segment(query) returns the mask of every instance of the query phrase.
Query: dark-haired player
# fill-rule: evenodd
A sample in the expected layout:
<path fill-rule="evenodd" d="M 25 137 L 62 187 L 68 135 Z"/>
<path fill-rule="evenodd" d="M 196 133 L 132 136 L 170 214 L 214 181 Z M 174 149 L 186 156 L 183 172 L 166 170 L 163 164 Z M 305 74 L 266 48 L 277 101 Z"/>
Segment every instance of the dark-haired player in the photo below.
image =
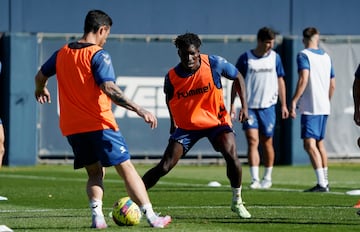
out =
<path fill-rule="evenodd" d="M 275 130 L 276 118 L 276 105 L 280 97 L 282 119 L 288 118 L 289 114 L 286 102 L 286 90 L 284 78 L 285 73 L 283 67 L 280 56 L 273 50 L 275 39 L 275 32 L 266 26 L 258 30 L 257 37 L 257 46 L 253 49 L 247 51 L 240 56 L 236 64 L 237 69 L 244 75 L 247 96 L 247 100 L 249 111 L 249 120 L 243 123 L 243 127 L 248 143 L 248 160 L 250 168 L 251 180 L 250 188 L 255 189 L 261 188 L 266 190 L 272 186 L 272 174 L 275 157 L 275 153 L 273 145 L 273 138 Z M 260 144 L 263 152 L 264 166 L 265 168 L 263 178 L 259 178 L 260 155 L 258 149 Z M 233 104 L 236 96 L 232 88 L 231 101 L 231 116 L 235 117 L 235 108 Z"/>
<path fill-rule="evenodd" d="M 221 81 L 222 76 L 234 81 L 243 106 L 240 113 L 239 118 L 242 122 L 247 119 L 247 111 L 246 96 L 243 77 L 238 71 L 235 66 L 229 63 L 223 58 L 218 56 L 201 54 L 199 49 L 201 45 L 201 41 L 197 34 L 187 33 L 177 37 L 174 42 L 180 59 L 180 63 L 169 71 L 165 78 L 164 90 L 166 97 L 166 102 L 169 110 L 171 123 L 169 143 L 159 164 L 144 174 L 143 180 L 147 189 L 155 185 L 160 178 L 168 173 L 177 163 L 181 157 L 185 156 L 197 141 L 204 137 L 208 138 L 214 149 L 222 154 L 226 162 L 227 174 L 232 188 L 233 194 L 231 209 L 243 218 L 250 218 L 251 216 L 244 206 L 241 195 L 242 185 L 242 171 L 241 164 L 238 158 L 234 133 L 232 128 L 230 116 L 227 111 L 225 106 Z"/>
<path fill-rule="evenodd" d="M 311 188 L 304 191 L 309 192 L 329 192 L 328 171 L 328 158 L 326 149 L 324 143 L 327 121 L 331 111 L 330 102 L 335 90 L 335 76 L 330 56 L 323 50 L 319 48 L 320 32 L 315 27 L 308 27 L 303 30 L 303 43 L 305 48 L 297 54 L 297 60 L 299 78 L 296 89 L 291 102 L 290 115 L 292 118 L 296 118 L 296 109 L 299 109 L 301 116 L 301 136 L 304 148 L 308 154 L 317 180 L 317 184 Z"/>
<path fill-rule="evenodd" d="M 105 13 L 99 10 L 88 11 L 85 21 L 83 37 L 78 41 L 67 44 L 53 54 L 45 63 L 38 72 L 35 78 L 36 83 L 35 98 L 42 104 L 50 101 L 50 94 L 46 86 L 49 78 L 56 74 L 58 84 L 60 111 L 60 129 L 72 147 L 75 156 L 74 167 L 76 169 L 85 167 L 88 175 L 88 180 L 86 189 L 92 214 L 92 223 L 91 227 L 101 229 L 107 227 L 102 210 L 102 202 L 104 190 L 103 181 L 105 173 L 104 167 L 114 166 L 119 175 L 123 178 L 128 196 L 138 204 L 152 227 L 163 228 L 172 221 L 170 216 L 160 217 L 154 212 L 143 182 L 130 160 L 130 153 L 111 110 L 112 102 L 120 106 L 137 113 L 152 128 L 157 127 L 157 119 L 153 114 L 128 99 L 115 83 L 115 76 L 110 55 L 103 48 L 112 26 L 112 19 Z"/>

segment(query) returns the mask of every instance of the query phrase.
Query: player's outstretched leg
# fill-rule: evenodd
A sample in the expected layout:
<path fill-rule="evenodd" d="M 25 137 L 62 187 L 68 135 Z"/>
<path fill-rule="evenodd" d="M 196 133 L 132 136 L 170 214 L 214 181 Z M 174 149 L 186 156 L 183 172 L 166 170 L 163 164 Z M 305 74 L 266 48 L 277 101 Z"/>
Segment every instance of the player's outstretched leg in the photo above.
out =
<path fill-rule="evenodd" d="M 219 150 L 222 154 L 226 162 L 227 176 L 230 181 L 232 188 L 233 195 L 232 199 L 231 210 L 236 213 L 239 217 L 244 218 L 251 218 L 251 214 L 247 210 L 244 205 L 242 198 L 242 169 L 240 161 L 236 153 L 236 147 L 235 138 L 233 133 L 222 133 L 217 138 L 217 143 Z"/>
<path fill-rule="evenodd" d="M 161 217 L 157 215 L 154 211 L 144 184 L 141 178 L 137 172 L 134 166 L 129 159 L 128 160 L 116 166 L 115 167 L 120 176 L 122 177 L 125 183 L 126 188 L 130 198 L 137 204 L 139 205 L 141 210 L 145 215 L 150 226 L 157 228 L 163 228 L 168 225 L 172 221 L 170 216 Z"/>

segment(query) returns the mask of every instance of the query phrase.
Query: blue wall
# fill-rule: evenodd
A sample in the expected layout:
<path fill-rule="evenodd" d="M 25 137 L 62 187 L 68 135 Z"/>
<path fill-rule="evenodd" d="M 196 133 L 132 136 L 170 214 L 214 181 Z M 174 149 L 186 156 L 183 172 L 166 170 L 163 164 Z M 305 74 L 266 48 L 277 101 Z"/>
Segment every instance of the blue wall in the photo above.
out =
<path fill-rule="evenodd" d="M 113 34 L 177 34 L 190 31 L 200 34 L 255 34 L 261 26 L 271 26 L 283 35 L 297 35 L 301 34 L 302 29 L 310 25 L 320 28 L 322 34 L 339 35 L 360 35 L 360 27 L 353 26 L 358 22 L 358 12 L 360 8 L 360 0 L 348 0 L 344 1 L 334 0 L 226 0 L 219 1 L 213 0 L 123 0 L 116 1 L 110 0 L 0 0 L 0 32 L 28 32 L 33 33 L 40 32 L 63 33 L 82 33 L 83 19 L 88 10 L 96 8 L 104 10 L 114 19 Z"/>
<path fill-rule="evenodd" d="M 2 108 L 1 110 L 3 119 L 6 139 L 6 145 L 5 164 L 19 165 L 30 164 L 35 164 L 37 160 L 36 151 L 37 144 L 36 135 L 37 117 L 36 112 L 36 108 L 34 104 L 34 81 L 33 77 L 37 70 L 37 61 L 36 36 L 20 35 L 18 36 L 5 36 L 2 41 L 4 50 L 3 54 L 5 58 L 3 62 L 3 67 L 1 92 Z"/>
<path fill-rule="evenodd" d="M 0 59 L 3 63 L 3 72 L 1 76 L 1 104 L 0 117 L 4 118 L 6 138 L 6 163 L 13 166 L 35 164 L 39 150 L 39 138 L 36 134 L 44 119 L 39 119 L 41 113 L 33 98 L 33 78 L 39 66 L 48 54 L 41 54 L 41 49 L 36 36 L 38 32 L 66 34 L 82 33 L 84 16 L 91 9 L 101 9 L 108 13 L 114 20 L 112 34 L 126 34 L 175 35 L 189 31 L 204 35 L 255 35 L 258 29 L 263 26 L 270 26 L 289 39 L 284 41 L 282 47 L 286 50 L 282 53 L 288 76 L 291 81 L 296 74 L 294 67 L 294 53 L 300 49 L 301 45 L 299 38 L 303 29 L 308 26 L 318 27 L 323 35 L 360 35 L 360 27 L 355 26 L 358 20 L 358 11 L 360 7 L 360 0 L 348 0 L 344 1 L 334 0 L 227 0 L 220 1 L 210 0 L 121 0 L 117 1 L 105 0 L 0 0 L 0 32 L 1 44 Z M 167 40 L 168 46 L 172 46 L 170 50 L 159 49 L 167 54 L 159 54 L 157 46 L 149 48 L 144 42 L 141 46 L 155 54 L 141 57 L 143 62 L 130 62 L 137 59 L 138 52 L 130 52 L 132 44 L 119 45 L 119 50 L 125 54 L 112 53 L 114 60 L 119 59 L 119 71 L 121 75 L 138 76 L 162 76 L 169 67 L 157 59 L 152 58 L 161 55 L 171 60 L 176 60 L 176 52 L 172 53 L 173 45 Z M 287 155 L 280 157 L 282 163 L 303 163 L 308 161 L 300 143 L 291 144 L 293 140 L 298 137 L 298 121 L 292 121 L 281 122 L 280 135 L 287 144 L 278 144 L 279 152 Z M 250 46 L 242 41 L 238 43 L 226 44 L 204 43 L 203 50 L 209 53 L 222 55 L 230 61 L 235 62 L 238 55 Z M 289 94 L 293 92 L 294 84 L 290 81 L 288 85 Z M 56 145 L 58 141 L 52 137 L 47 137 L 50 142 Z M 138 66 L 146 62 L 151 63 L 144 66 Z M 239 146 L 244 146 L 242 140 Z M 51 38 L 48 43 L 52 43 Z"/>

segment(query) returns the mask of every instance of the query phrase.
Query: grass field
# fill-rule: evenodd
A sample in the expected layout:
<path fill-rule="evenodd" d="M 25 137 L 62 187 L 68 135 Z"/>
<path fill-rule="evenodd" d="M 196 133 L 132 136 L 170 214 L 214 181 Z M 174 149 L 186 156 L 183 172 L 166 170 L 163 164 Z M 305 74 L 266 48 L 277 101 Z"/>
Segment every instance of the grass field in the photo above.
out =
<path fill-rule="evenodd" d="M 186 165 L 180 164 L 168 175 L 161 180 L 149 193 L 156 211 L 173 216 L 173 222 L 164 231 L 307 231 L 360 231 L 360 218 L 353 207 L 360 197 L 346 195 L 345 191 L 360 188 L 360 164 L 350 164 L 330 163 L 329 173 L 331 193 L 304 193 L 303 190 L 313 186 L 315 182 L 315 176 L 310 166 L 275 166 L 273 174 L 273 188 L 269 190 L 252 190 L 248 188 L 250 178 L 248 166 L 243 165 L 243 198 L 249 211 L 253 214 L 251 219 L 240 219 L 230 209 L 231 193 L 229 183 L 225 174 L 225 167 L 220 165 Z M 9 200 L 0 202 L 0 225 L 6 225 L 16 231 L 95 231 L 89 228 L 91 221 L 85 191 L 86 174 L 84 170 L 74 171 L 71 165 L 39 165 L 35 167 L 21 167 L 11 168 L 5 167 L 0 170 L 0 196 L 6 196 Z M 113 168 L 108 168 L 105 183 L 104 213 L 108 214 L 111 210 L 111 206 L 118 198 L 126 195 L 122 181 L 117 177 Z M 105 231 L 146 231 L 151 229 L 143 219 L 140 225 L 132 227 L 118 227 L 109 217 L 108 222 L 109 228 Z M 141 175 L 153 165 L 136 164 L 138 170 Z M 222 187 L 207 187 L 209 181 L 217 181 L 221 183 Z"/>

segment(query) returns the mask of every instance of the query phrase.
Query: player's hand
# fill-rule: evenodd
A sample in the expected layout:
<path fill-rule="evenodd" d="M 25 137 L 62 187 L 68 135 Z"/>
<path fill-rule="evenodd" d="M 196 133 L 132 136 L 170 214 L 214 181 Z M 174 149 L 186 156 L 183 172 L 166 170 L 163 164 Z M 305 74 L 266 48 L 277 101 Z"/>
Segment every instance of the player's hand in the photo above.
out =
<path fill-rule="evenodd" d="M 50 93 L 46 87 L 45 88 L 38 90 L 37 88 L 35 91 L 35 97 L 38 102 L 42 104 L 47 103 L 51 103 L 51 98 Z"/>
<path fill-rule="evenodd" d="M 296 118 L 296 103 L 294 102 L 293 101 L 290 107 L 289 114 L 290 112 L 290 117 L 294 119 Z"/>
<path fill-rule="evenodd" d="M 296 111 L 294 109 L 290 109 L 290 117 L 294 119 L 296 118 Z"/>
<path fill-rule="evenodd" d="M 141 108 L 138 113 L 140 117 L 141 116 L 144 120 L 145 122 L 150 124 L 151 129 L 153 129 L 157 127 L 157 119 L 155 115 L 154 115 L 150 112 L 142 108 Z"/>
<path fill-rule="evenodd" d="M 230 112 L 230 116 L 232 121 L 236 120 L 236 113 L 235 109 L 231 108 Z"/>
<path fill-rule="evenodd" d="M 289 112 L 286 106 L 283 106 L 281 110 L 282 114 L 282 119 L 287 119 L 289 116 Z"/>
<path fill-rule="evenodd" d="M 241 108 L 239 114 L 239 121 L 242 123 L 248 120 L 248 110 L 243 108 Z"/>

